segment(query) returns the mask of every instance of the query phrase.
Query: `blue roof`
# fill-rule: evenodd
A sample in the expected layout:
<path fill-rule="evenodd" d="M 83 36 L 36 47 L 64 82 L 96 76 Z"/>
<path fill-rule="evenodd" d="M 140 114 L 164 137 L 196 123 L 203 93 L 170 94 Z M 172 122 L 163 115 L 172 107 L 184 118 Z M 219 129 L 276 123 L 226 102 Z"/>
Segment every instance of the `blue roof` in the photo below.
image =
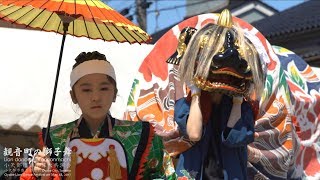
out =
<path fill-rule="evenodd" d="M 271 39 L 288 35 L 296 33 L 302 33 L 316 30 L 320 30 L 320 0 L 310 0 L 303 3 L 288 9 L 272 16 L 268 17 L 256 22 L 252 23 L 254 27 L 256 27 L 267 39 Z"/>

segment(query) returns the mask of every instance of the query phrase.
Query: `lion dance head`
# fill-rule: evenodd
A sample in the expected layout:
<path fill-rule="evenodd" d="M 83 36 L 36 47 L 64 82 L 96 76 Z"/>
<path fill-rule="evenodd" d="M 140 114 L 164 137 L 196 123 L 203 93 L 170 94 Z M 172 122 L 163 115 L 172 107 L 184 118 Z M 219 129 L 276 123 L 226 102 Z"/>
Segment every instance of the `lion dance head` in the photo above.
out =
<path fill-rule="evenodd" d="M 238 25 L 233 23 L 231 14 L 228 10 L 224 10 L 220 15 L 217 24 L 209 23 L 197 30 L 197 29 L 191 27 L 187 27 L 182 30 L 179 37 L 178 47 L 176 53 L 167 60 L 168 63 L 179 64 L 180 79 L 184 82 L 192 82 L 199 88 L 205 91 L 213 92 L 230 95 L 231 96 L 243 96 L 253 98 L 252 93 L 256 99 L 258 95 L 262 94 L 265 78 L 259 56 L 254 46 L 250 40 L 244 36 L 242 29 Z"/>

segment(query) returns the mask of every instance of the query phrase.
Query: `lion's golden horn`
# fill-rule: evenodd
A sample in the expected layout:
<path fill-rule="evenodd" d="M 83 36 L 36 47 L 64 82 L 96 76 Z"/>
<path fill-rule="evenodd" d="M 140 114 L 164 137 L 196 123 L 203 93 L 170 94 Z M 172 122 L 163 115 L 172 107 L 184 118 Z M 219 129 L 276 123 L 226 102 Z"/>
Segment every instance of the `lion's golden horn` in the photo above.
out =
<path fill-rule="evenodd" d="M 233 24 L 232 17 L 232 16 L 229 10 L 228 9 L 224 9 L 221 13 L 218 19 L 218 20 L 217 24 L 221 26 L 228 27 L 226 28 L 231 28 Z"/>

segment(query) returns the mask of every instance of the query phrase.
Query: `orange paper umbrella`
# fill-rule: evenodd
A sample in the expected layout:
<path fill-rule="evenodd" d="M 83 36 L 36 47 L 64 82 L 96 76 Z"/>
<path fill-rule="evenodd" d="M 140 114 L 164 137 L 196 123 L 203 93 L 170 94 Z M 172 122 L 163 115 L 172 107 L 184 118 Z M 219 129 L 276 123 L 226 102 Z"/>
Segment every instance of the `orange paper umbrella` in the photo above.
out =
<path fill-rule="evenodd" d="M 0 18 L 17 24 L 20 24 L 46 31 L 57 32 L 64 35 L 63 24 L 66 23 L 70 23 L 66 28 L 66 33 L 79 37 L 88 37 L 92 39 L 102 39 L 108 41 L 127 42 L 131 43 L 138 42 L 138 43 L 147 42 L 150 38 L 150 36 L 123 16 L 99 0 L 0 0 Z"/>
<path fill-rule="evenodd" d="M 68 34 L 79 37 L 87 37 L 93 39 L 101 39 L 107 41 L 111 41 L 135 43 L 140 43 L 147 42 L 150 38 L 150 36 L 133 23 L 111 8 L 99 0 L 0 0 L 0 19 L 2 19 L 14 23 L 41 30 L 63 34 L 57 70 L 51 105 L 46 133 L 44 140 L 45 143 L 49 133 L 58 82 L 61 62 L 63 53 L 63 49 L 66 36 Z"/>

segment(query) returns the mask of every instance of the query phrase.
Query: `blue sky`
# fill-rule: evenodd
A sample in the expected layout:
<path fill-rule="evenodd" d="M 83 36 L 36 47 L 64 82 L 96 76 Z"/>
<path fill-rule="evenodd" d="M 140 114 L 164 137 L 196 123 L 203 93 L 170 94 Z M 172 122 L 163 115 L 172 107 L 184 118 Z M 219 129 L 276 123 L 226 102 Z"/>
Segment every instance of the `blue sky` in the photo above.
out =
<path fill-rule="evenodd" d="M 156 1 L 152 0 L 146 0 L 152 2 L 153 2 L 147 10 L 147 33 L 151 34 L 164 28 L 177 23 L 184 19 L 185 13 L 185 8 L 183 7 L 185 4 L 185 0 L 160 0 Z M 294 6 L 306 1 L 307 0 L 262 0 L 263 2 L 280 11 L 282 11 L 286 9 Z M 134 15 L 135 11 L 135 0 L 104 0 L 107 4 L 119 12 L 123 9 L 127 7 L 131 7 L 130 14 Z M 134 17 L 133 21 L 136 25 L 137 23 Z M 158 9 L 159 13 L 156 13 L 156 9 Z"/>

